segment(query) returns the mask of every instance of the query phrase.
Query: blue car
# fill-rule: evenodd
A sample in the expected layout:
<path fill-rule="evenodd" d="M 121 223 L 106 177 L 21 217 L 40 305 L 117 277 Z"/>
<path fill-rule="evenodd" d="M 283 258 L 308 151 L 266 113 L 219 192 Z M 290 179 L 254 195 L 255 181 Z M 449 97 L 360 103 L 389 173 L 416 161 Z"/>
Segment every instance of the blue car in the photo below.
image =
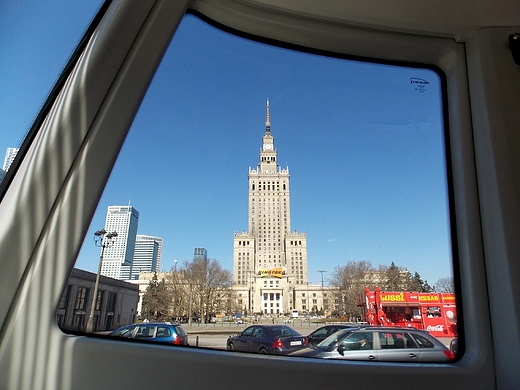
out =
<path fill-rule="evenodd" d="M 227 349 L 231 351 L 238 351 L 265 354 L 271 354 L 284 355 L 306 347 L 308 343 L 307 337 L 303 336 L 292 328 L 285 325 L 253 325 L 248 327 L 238 335 L 228 338 L 227 343 Z"/>
<path fill-rule="evenodd" d="M 127 325 L 117 329 L 110 333 L 109 336 L 124 338 L 139 339 L 145 341 L 176 345 L 189 345 L 187 335 L 183 328 L 178 323 L 158 322 L 146 322 L 148 323 L 143 323 Z"/>

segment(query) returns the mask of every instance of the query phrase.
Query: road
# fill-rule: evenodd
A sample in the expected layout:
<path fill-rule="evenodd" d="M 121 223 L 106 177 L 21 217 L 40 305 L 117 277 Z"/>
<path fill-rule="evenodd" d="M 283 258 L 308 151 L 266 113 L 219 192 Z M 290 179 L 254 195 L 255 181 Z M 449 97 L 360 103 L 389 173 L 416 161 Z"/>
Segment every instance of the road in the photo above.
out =
<path fill-rule="evenodd" d="M 226 349 L 226 341 L 228 337 L 239 333 L 250 324 L 235 324 L 229 323 L 207 324 L 195 324 L 190 325 L 186 324 L 182 324 L 183 329 L 188 333 L 190 345 L 207 348 L 220 349 Z M 325 325 L 324 323 L 315 323 L 297 319 L 291 322 L 285 324 L 292 327 L 297 331 L 303 335 L 307 335 L 319 327 Z M 448 348 L 451 338 L 439 338 Z M 284 324 L 283 319 L 275 319 L 275 324 Z M 259 323 L 265 324 L 272 323 L 272 321 L 264 320 Z"/>
<path fill-rule="evenodd" d="M 192 323 L 192 325 L 182 324 L 183 329 L 188 333 L 190 345 L 195 346 L 220 349 L 226 349 L 226 341 L 229 336 L 236 335 L 246 328 L 249 324 L 220 323 L 210 324 L 202 324 Z M 303 335 L 307 335 L 324 324 L 320 323 L 313 323 L 297 319 L 292 322 L 284 322 L 283 319 L 275 319 L 274 324 L 285 324 L 290 326 Z M 274 320 L 263 319 L 257 323 L 266 324 L 272 324 Z"/>

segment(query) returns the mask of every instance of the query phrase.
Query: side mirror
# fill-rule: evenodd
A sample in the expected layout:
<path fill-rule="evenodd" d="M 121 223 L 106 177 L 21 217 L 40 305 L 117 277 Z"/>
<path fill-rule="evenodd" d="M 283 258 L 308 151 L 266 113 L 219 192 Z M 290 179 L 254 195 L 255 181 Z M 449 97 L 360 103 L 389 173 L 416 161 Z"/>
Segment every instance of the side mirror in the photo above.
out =
<path fill-rule="evenodd" d="M 337 348 L 338 353 L 342 356 L 344 356 L 345 346 L 341 343 L 340 343 Z"/>

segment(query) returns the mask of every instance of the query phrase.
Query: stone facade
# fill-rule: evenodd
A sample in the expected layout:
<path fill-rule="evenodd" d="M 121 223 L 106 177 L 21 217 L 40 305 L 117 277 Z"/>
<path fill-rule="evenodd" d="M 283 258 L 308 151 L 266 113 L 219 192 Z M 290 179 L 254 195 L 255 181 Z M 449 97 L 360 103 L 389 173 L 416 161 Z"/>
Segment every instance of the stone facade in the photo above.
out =
<path fill-rule="evenodd" d="M 94 316 L 94 331 L 105 331 L 112 330 L 124 325 L 135 322 L 139 297 L 139 290 L 138 286 L 101 275 L 99 284 L 98 299 Z M 74 268 L 59 304 L 56 315 L 57 322 L 60 328 L 66 331 L 85 331 L 92 303 L 92 298 L 96 277 L 95 273 Z"/>
<path fill-rule="evenodd" d="M 290 312 L 295 306 L 294 290 L 307 285 L 308 278 L 306 234 L 302 232 L 291 231 L 290 204 L 289 169 L 279 167 L 277 152 L 271 132 L 269 102 L 266 103 L 266 129 L 260 151 L 260 162 L 256 168 L 249 168 L 248 181 L 248 231 L 234 234 L 233 267 L 233 287 L 238 298 L 238 303 L 242 308 L 244 313 L 281 314 Z"/>

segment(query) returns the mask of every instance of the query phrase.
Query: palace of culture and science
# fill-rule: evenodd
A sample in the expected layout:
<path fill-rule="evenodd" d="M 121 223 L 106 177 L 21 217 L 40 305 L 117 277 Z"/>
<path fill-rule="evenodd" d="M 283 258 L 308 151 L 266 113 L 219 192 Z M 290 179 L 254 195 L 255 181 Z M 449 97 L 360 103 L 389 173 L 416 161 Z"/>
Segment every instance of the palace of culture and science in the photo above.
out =
<path fill-rule="evenodd" d="M 273 134 L 271 134 L 269 101 L 267 101 L 265 130 L 259 155 L 259 165 L 255 168 L 249 168 L 248 181 L 248 231 L 234 234 L 233 267 L 233 288 L 244 311 L 251 313 L 276 314 L 286 313 L 296 307 L 303 309 L 301 303 L 296 303 L 296 291 L 308 289 L 308 278 L 306 233 L 291 231 L 289 169 L 279 167 Z"/>

